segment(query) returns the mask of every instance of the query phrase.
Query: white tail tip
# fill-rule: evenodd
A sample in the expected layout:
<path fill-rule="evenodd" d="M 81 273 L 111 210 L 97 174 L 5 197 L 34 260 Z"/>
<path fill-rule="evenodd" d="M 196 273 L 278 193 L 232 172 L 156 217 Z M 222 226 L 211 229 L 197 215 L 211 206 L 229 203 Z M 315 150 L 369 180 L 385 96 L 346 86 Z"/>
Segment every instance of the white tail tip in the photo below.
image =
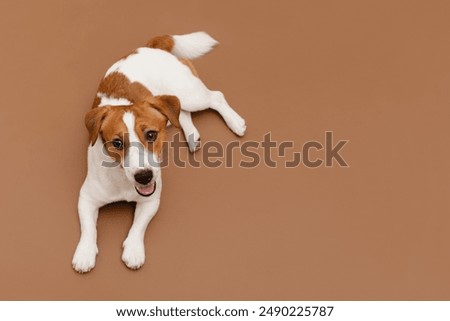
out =
<path fill-rule="evenodd" d="M 171 52 L 176 56 L 180 58 L 193 59 L 197 58 L 211 51 L 214 46 L 218 44 L 218 42 L 205 32 L 195 32 L 190 34 L 180 35 L 176 35 L 172 36 L 174 41 L 174 46 Z"/>

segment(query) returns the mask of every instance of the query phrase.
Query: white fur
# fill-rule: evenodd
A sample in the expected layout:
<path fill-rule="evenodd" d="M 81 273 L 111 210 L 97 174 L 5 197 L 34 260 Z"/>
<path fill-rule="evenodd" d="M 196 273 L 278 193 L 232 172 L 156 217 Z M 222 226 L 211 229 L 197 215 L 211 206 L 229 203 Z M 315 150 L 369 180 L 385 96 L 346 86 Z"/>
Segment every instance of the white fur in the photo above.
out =
<path fill-rule="evenodd" d="M 93 268 L 98 251 L 96 242 L 97 236 L 96 225 L 99 207 L 117 201 L 136 201 L 134 222 L 123 245 L 122 259 L 129 268 L 136 269 L 143 265 L 145 260 L 144 235 L 147 226 L 159 207 L 162 184 L 159 160 L 156 155 L 143 148 L 131 147 L 124 158 L 122 166 L 113 166 L 113 161 L 104 148 L 102 141 L 99 137 L 94 145 L 88 147 L 88 172 L 80 193 L 78 207 L 81 229 L 81 237 L 72 261 L 74 269 L 79 272 L 87 272 Z M 110 67 L 105 76 L 113 72 L 121 72 L 132 82 L 140 82 L 154 95 L 176 95 L 181 103 L 180 122 L 191 151 L 195 151 L 199 145 L 200 134 L 192 122 L 191 113 L 209 108 L 218 111 L 230 129 L 239 136 L 243 135 L 246 129 L 245 122 L 228 104 L 222 92 L 209 90 L 199 78 L 193 75 L 190 69 L 175 57 L 196 58 L 209 51 L 217 42 L 205 33 L 200 32 L 182 36 L 173 36 L 175 43 L 173 54 L 159 49 L 139 48 L 136 53 L 120 60 Z M 151 169 L 156 186 L 155 192 L 150 197 L 143 197 L 135 191 L 134 174 L 141 169 Z M 130 142 L 141 144 L 134 130 L 135 116 L 130 112 L 126 112 L 123 118 L 128 130 Z M 109 105 L 131 105 L 127 99 L 109 97 L 102 92 L 97 95 L 101 100 L 100 106 Z"/>
<path fill-rule="evenodd" d="M 98 107 L 102 107 L 108 105 L 114 106 L 127 105 L 131 105 L 132 103 L 128 100 L 124 98 L 118 98 L 110 97 L 102 93 L 98 93 L 97 96 L 98 97 L 102 100 L 101 101 Z"/>
<path fill-rule="evenodd" d="M 97 236 L 96 226 L 99 208 L 109 203 L 120 201 L 137 202 L 134 223 L 124 244 L 123 261 L 130 268 L 139 268 L 144 263 L 145 257 L 143 241 L 145 230 L 152 217 L 156 214 L 158 208 L 162 186 L 161 174 L 155 176 L 156 188 L 154 194 L 149 197 L 142 197 L 136 192 L 134 184 L 130 182 L 124 169 L 119 166 L 111 167 L 102 166 L 102 162 L 112 163 L 111 159 L 107 154 L 100 139 L 97 139 L 96 143 L 88 148 L 88 173 L 80 192 L 78 207 L 81 230 L 81 237 L 73 258 L 72 263 L 75 270 L 82 273 L 90 271 L 94 266 L 98 251 L 96 242 Z"/>
<path fill-rule="evenodd" d="M 190 34 L 180 35 L 176 35 L 172 36 L 174 40 L 175 44 L 171 52 L 176 56 L 180 58 L 194 59 L 199 57 L 211 51 L 214 46 L 218 44 L 218 42 L 205 32 L 195 32 Z"/>

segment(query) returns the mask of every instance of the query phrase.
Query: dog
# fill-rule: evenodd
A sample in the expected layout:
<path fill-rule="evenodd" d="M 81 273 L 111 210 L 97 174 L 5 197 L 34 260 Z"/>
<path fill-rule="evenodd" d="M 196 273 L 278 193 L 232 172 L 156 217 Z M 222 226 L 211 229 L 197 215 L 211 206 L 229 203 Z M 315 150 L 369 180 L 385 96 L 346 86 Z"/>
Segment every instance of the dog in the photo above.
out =
<path fill-rule="evenodd" d="M 145 262 L 144 236 L 147 226 L 159 208 L 162 185 L 161 171 L 160 167 L 163 143 L 167 126 L 171 124 L 183 130 L 189 149 L 192 153 L 200 147 L 200 134 L 192 122 L 191 113 L 211 108 L 220 114 L 230 129 L 238 136 L 244 135 L 246 128 L 245 120 L 231 108 L 221 92 L 209 90 L 200 79 L 191 61 L 209 52 L 218 42 L 205 32 L 195 32 L 183 35 L 169 35 L 152 38 L 147 44 L 113 64 L 108 70 L 100 83 L 92 108 L 85 116 L 85 124 L 89 134 L 88 159 L 88 168 L 86 177 L 79 194 L 78 209 L 81 231 L 81 236 L 73 257 L 72 264 L 74 270 L 80 273 L 88 272 L 94 268 L 98 252 L 96 227 L 99 208 L 109 203 L 120 201 L 136 202 L 133 223 L 123 244 L 122 260 L 129 269 L 139 269 Z"/>

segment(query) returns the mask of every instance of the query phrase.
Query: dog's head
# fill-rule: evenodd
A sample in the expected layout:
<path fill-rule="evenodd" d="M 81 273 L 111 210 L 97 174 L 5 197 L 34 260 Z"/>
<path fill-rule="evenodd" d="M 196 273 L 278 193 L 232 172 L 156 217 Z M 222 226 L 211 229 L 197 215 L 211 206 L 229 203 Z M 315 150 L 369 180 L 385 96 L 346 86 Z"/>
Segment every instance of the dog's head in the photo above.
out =
<path fill-rule="evenodd" d="M 159 164 L 161 160 L 163 144 L 165 137 L 165 131 L 168 119 L 174 126 L 179 127 L 180 102 L 176 96 L 163 95 L 151 97 L 142 102 L 127 106 L 106 106 L 94 108 L 86 114 L 85 123 L 89 133 L 90 145 L 94 145 L 100 135 L 104 146 L 103 150 L 115 161 L 117 165 L 122 167 L 128 180 L 135 186 L 137 192 L 143 196 L 151 196 L 155 190 L 155 182 L 160 173 Z"/>

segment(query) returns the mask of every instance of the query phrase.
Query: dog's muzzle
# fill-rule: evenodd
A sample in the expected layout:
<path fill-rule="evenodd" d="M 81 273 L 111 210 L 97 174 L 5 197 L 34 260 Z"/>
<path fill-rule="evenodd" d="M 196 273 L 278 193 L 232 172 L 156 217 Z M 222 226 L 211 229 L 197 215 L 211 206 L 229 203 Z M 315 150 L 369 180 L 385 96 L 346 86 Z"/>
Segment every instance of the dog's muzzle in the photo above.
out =
<path fill-rule="evenodd" d="M 143 170 L 138 172 L 134 175 L 135 181 L 140 185 L 135 187 L 137 192 L 142 196 L 147 197 L 152 195 L 156 189 L 156 183 L 154 182 L 150 183 L 152 180 L 153 176 L 153 172 L 150 170 Z"/>

